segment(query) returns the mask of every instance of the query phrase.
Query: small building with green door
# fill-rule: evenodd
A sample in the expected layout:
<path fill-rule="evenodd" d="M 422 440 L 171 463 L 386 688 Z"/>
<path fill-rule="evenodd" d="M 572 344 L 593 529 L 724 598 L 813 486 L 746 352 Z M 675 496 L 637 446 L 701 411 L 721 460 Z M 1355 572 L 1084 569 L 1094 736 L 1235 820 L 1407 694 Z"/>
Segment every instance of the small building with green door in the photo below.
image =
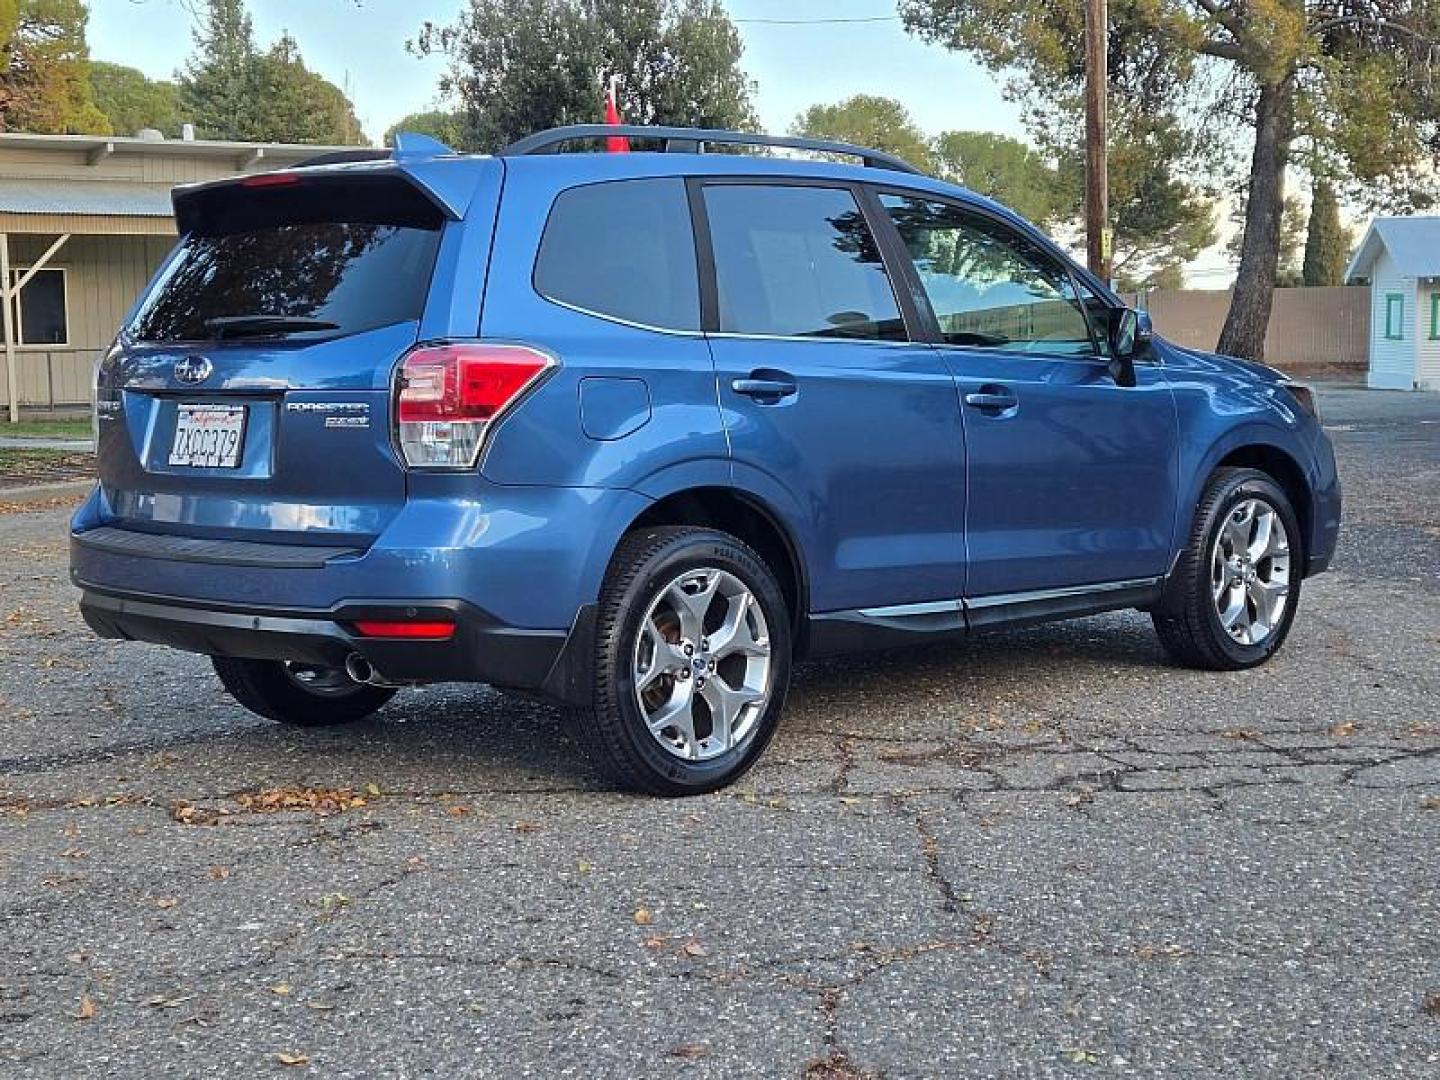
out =
<path fill-rule="evenodd" d="M 1372 389 L 1440 390 L 1440 216 L 1375 218 L 1346 270 L 1346 283 L 1368 282 L 1371 293 L 1368 373 L 1367 382 Z"/>

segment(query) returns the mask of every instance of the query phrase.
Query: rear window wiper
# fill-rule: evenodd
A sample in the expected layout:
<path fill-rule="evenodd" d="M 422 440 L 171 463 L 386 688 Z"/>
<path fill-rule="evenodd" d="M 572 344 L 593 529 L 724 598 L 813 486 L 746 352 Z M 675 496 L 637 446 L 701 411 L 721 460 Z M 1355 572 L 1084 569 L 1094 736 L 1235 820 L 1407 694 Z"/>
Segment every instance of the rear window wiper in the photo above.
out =
<path fill-rule="evenodd" d="M 237 337 L 295 333 L 339 329 L 339 324 L 331 321 L 305 317 L 256 314 L 207 318 L 204 322 L 205 328 L 219 340 Z"/>

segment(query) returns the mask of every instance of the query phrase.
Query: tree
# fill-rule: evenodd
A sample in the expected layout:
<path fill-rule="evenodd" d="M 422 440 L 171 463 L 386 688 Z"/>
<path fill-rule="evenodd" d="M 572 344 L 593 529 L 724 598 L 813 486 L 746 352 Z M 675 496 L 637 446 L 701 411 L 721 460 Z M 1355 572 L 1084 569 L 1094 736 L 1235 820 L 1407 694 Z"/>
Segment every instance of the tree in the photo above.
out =
<path fill-rule="evenodd" d="M 437 109 L 410 114 L 395 123 L 384 134 L 384 145 L 393 146 L 395 135 L 400 132 L 412 132 L 427 135 L 453 148 L 460 149 L 466 140 L 465 119 L 459 112 Z"/>
<path fill-rule="evenodd" d="M 1232 130 L 1248 128 L 1251 142 L 1245 183 L 1247 212 L 1234 297 L 1218 344 L 1221 351 L 1253 358 L 1261 357 L 1277 269 L 1286 171 L 1300 146 L 1338 175 L 1370 185 L 1379 197 L 1414 205 L 1434 195 L 1436 158 L 1440 155 L 1440 89 L 1431 78 L 1440 30 L 1440 6 L 1427 0 L 1119 0 L 1111 5 L 1108 41 L 1112 101 L 1143 100 L 1155 113 L 1192 121 L 1192 129 L 1233 150 Z M 901 11 L 910 30 L 976 57 L 993 70 L 1019 72 L 1018 91 L 1053 101 L 1073 99 L 1083 81 L 1083 10 L 1079 4 L 1016 4 L 1009 0 L 901 0 Z"/>
<path fill-rule="evenodd" d="M 260 141 L 278 141 L 335 145 L 363 144 L 364 137 L 350 101 L 338 87 L 306 67 L 294 38 L 283 33 L 270 49 L 255 60 L 257 95 L 251 107 L 253 118 L 252 137 Z"/>
<path fill-rule="evenodd" d="M 900 101 L 875 95 L 858 94 L 832 105 L 815 104 L 797 117 L 790 127 L 791 134 L 813 138 L 842 141 L 895 154 L 924 170 L 933 169 L 931 146 Z"/>
<path fill-rule="evenodd" d="M 180 77 L 181 106 L 205 138 L 234 140 L 339 144 L 361 144 L 364 139 L 350 101 L 340 89 L 306 67 L 294 39 L 286 33 L 264 53 L 256 46 L 252 24 L 243 0 L 209 0 L 194 32 L 195 49 Z"/>
<path fill-rule="evenodd" d="M 1306 215 L 1304 207 L 1297 197 L 1288 195 L 1284 198 L 1277 248 L 1276 286 L 1286 288 L 1298 287 L 1303 283 L 1301 261 L 1302 244 L 1306 235 Z M 1231 220 L 1235 228 L 1226 246 L 1227 253 L 1232 260 L 1239 260 L 1243 247 L 1245 222 L 1247 218 L 1246 196 L 1243 190 L 1237 193 Z"/>
<path fill-rule="evenodd" d="M 718 0 L 471 0 L 449 27 L 427 22 L 410 48 L 418 55 L 446 54 L 450 63 L 440 89 L 464 117 L 464 149 L 495 150 L 520 137 L 547 127 L 601 121 L 603 87 L 609 76 L 618 76 L 621 117 L 632 123 L 748 129 L 758 124 L 749 100 L 753 85 L 738 66 L 744 46 Z"/>
<path fill-rule="evenodd" d="M 178 87 L 173 82 L 151 79 L 135 68 L 102 61 L 92 61 L 90 65 L 90 82 L 95 103 L 108 120 L 112 131 L 117 134 L 130 135 L 143 128 L 153 128 L 173 138 L 180 134 L 182 114 Z"/>
<path fill-rule="evenodd" d="M 81 0 L 0 0 L 0 130 L 42 133 L 109 134 L 111 128 L 105 116 L 95 105 L 89 79 L 89 60 L 85 32 L 89 14 Z"/>
<path fill-rule="evenodd" d="M 933 161 L 940 175 L 1003 203 L 1037 225 L 1045 226 L 1074 215 L 1076 208 L 1073 195 L 1062 180 L 1059 170 L 1040 153 L 1019 140 L 990 132 L 948 131 L 941 134 L 934 142 Z"/>
<path fill-rule="evenodd" d="M 1302 272 L 1303 283 L 1308 286 L 1343 285 L 1344 272 L 1350 252 L 1351 235 L 1341 224 L 1338 202 L 1333 186 L 1323 179 L 1317 179 L 1313 185 Z"/>

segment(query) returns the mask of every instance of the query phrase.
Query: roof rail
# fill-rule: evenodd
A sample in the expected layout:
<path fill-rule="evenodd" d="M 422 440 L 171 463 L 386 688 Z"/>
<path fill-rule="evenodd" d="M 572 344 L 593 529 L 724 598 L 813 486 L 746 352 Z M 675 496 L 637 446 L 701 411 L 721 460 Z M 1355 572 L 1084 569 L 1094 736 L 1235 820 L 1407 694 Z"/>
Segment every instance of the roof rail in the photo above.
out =
<path fill-rule="evenodd" d="M 558 146 L 568 142 L 617 137 L 661 141 L 665 152 L 703 153 L 707 145 L 769 146 L 856 157 L 867 167 L 918 174 L 922 171 L 900 157 L 885 152 L 837 141 L 712 129 L 635 125 L 584 124 L 549 129 L 519 139 L 499 152 L 503 157 L 555 153 Z"/>

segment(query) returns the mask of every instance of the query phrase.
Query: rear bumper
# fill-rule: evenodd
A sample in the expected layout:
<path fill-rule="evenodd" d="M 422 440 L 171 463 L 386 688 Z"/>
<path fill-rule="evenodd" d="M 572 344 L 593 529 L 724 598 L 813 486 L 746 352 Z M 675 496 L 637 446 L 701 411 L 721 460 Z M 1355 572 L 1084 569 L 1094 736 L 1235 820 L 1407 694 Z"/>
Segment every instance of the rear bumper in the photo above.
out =
<path fill-rule="evenodd" d="M 526 690 L 568 704 L 581 704 L 588 689 L 588 665 L 593 634 L 594 605 L 584 607 L 568 631 L 529 630 L 505 626 L 471 604 L 454 599 L 347 603 L 327 610 L 200 604 L 182 599 L 102 588 L 77 577 L 74 582 L 82 589 L 81 614 L 100 637 L 147 642 L 214 656 L 296 661 L 340 668 L 351 654 L 359 653 L 384 681 L 398 684 L 455 681 L 479 682 Z M 363 637 L 354 630 L 355 621 L 364 620 L 454 620 L 456 633 L 447 640 L 409 640 Z"/>

